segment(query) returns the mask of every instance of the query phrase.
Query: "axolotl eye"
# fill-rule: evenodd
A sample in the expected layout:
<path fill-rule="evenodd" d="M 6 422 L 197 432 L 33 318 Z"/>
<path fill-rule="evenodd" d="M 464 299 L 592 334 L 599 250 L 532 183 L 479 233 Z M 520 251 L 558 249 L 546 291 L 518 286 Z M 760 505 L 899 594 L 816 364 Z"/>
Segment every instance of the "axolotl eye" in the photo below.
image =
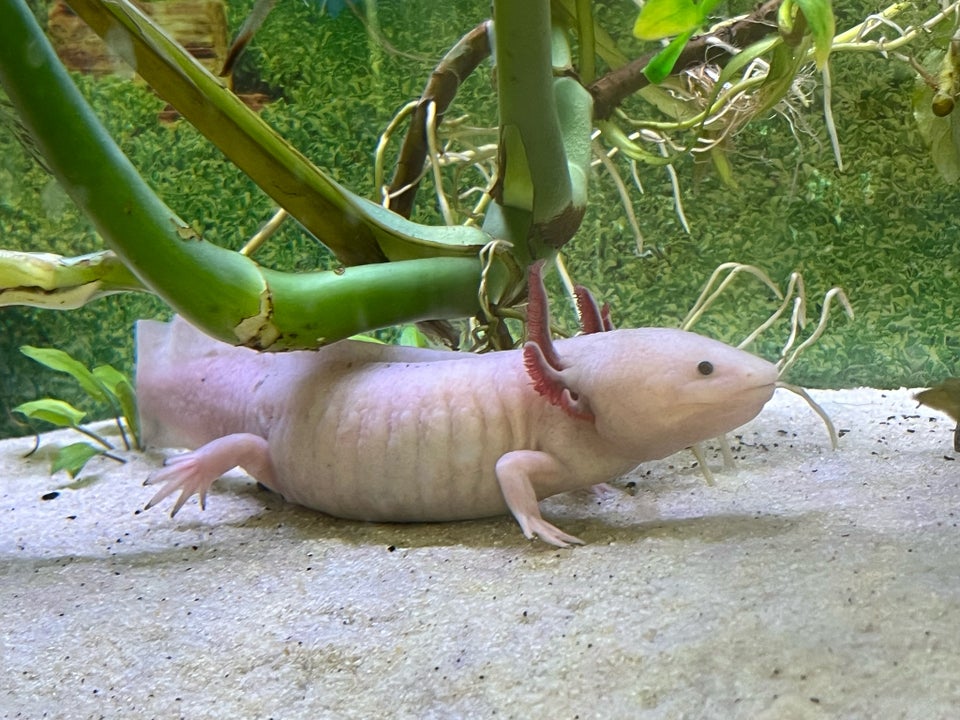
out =
<path fill-rule="evenodd" d="M 697 365 L 697 369 L 700 374 L 706 376 L 710 375 L 714 372 L 714 367 L 712 363 L 704 360 Z"/>

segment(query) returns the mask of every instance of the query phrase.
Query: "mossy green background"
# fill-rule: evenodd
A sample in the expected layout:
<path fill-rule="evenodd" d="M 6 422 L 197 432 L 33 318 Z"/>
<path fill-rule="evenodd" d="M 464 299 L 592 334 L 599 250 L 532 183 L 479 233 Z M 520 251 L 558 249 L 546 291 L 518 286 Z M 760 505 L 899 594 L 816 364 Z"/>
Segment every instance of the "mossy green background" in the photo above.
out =
<path fill-rule="evenodd" d="M 852 323 L 836 311 L 828 333 L 795 366 L 790 379 L 812 387 L 922 386 L 959 373 L 960 334 L 955 323 L 960 246 L 957 240 L 958 188 L 941 181 L 916 130 L 910 103 L 916 76 L 906 65 L 867 54 L 834 55 L 834 111 L 845 163 L 842 173 L 836 168 L 823 126 L 819 89 L 812 107 L 801 113 L 807 130 L 795 137 L 785 119 L 775 115 L 749 125 L 729 146 L 738 187 L 726 187 L 712 170 L 686 159 L 677 166 L 690 233 L 685 233 L 674 212 L 670 186 L 663 168 L 641 167 L 645 194 L 634 193 L 633 203 L 652 254 L 638 255 L 611 180 L 601 172 L 594 174 L 590 206 L 579 233 L 566 251 L 573 277 L 611 303 L 617 325 L 677 325 L 716 265 L 733 260 L 757 264 L 782 284 L 794 269 L 804 273 L 814 322 L 823 293 L 834 284 L 844 287 L 858 315 Z M 381 0 L 377 14 L 383 34 L 402 55 L 376 46 L 349 10 L 332 19 L 308 2 L 280 3 L 243 59 L 240 72 L 281 91 L 280 99 L 264 111 L 265 119 L 341 183 L 374 198 L 372 158 L 378 135 L 399 107 L 418 95 L 436 60 L 457 38 L 488 15 L 486 1 Z M 143 87 L 125 78 L 76 79 L 124 151 L 170 206 L 215 242 L 237 248 L 271 215 L 273 204 L 184 121 L 165 127 L 156 121 L 162 103 Z M 48 393 L 72 396 L 67 383 L 21 357 L 17 348 L 25 344 L 61 347 L 91 365 L 107 362 L 132 372 L 132 324 L 136 318 L 163 316 L 164 305 L 145 294 L 110 297 L 73 312 L 0 307 L 0 436 L 27 431 L 8 420 L 10 407 Z M 102 244 L 63 193 L 0 124 L 0 227 L 3 247 L 77 254 L 99 249 Z M 697 328 L 729 342 L 742 338 L 776 307 L 770 293 L 744 276 Z M 290 222 L 257 258 L 266 265 L 308 270 L 330 261 L 323 250 Z M 472 124 L 496 124 L 492 71 L 487 64 L 462 89 L 449 115 L 471 114 Z M 628 34 L 635 10 L 632 3 L 598 2 L 597 14 L 607 28 Z M 773 358 L 789 331 L 780 323 L 755 350 Z M 416 219 L 439 223 L 428 185 L 421 194 Z M 230 23 L 236 29 L 251 2 L 230 2 Z M 559 292 L 554 294 L 555 312 L 568 325 L 573 319 Z M 850 8 L 838 10 L 841 29 L 864 17 Z"/>

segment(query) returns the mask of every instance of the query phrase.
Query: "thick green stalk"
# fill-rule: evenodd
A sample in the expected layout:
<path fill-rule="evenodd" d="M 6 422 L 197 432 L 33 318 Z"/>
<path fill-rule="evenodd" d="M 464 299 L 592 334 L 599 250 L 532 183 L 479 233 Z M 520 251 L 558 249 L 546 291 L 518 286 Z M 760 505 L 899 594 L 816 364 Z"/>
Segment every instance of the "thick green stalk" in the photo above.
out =
<path fill-rule="evenodd" d="M 530 212 L 535 227 L 548 223 L 566 211 L 571 202 L 571 191 L 553 87 L 550 3 L 546 0 L 496 0 L 494 4 L 495 42 L 501 132 L 500 165 L 502 182 L 501 203 L 505 206 Z"/>
<path fill-rule="evenodd" d="M 579 227 L 585 209 L 592 123 L 592 99 L 579 82 L 569 75 L 572 71 L 568 39 L 560 21 L 551 27 L 550 0 L 500 1 L 494 3 L 500 123 L 499 182 L 494 191 L 495 205 L 489 209 L 483 228 L 492 235 L 509 240 L 519 258 L 546 257 L 571 239 Z"/>
<path fill-rule="evenodd" d="M 0 82 L 62 186 L 93 222 L 99 233 L 143 284 L 208 333 L 229 342 L 264 348 L 311 347 L 368 329 L 394 323 L 442 317 L 461 317 L 477 312 L 481 263 L 476 257 L 433 258 L 359 267 L 340 272 L 289 275 L 263 270 L 251 259 L 202 240 L 155 195 L 108 135 L 63 68 L 23 0 L 1 0 L 0 5 Z M 494 292 L 502 288 L 502 276 L 495 273 Z"/>

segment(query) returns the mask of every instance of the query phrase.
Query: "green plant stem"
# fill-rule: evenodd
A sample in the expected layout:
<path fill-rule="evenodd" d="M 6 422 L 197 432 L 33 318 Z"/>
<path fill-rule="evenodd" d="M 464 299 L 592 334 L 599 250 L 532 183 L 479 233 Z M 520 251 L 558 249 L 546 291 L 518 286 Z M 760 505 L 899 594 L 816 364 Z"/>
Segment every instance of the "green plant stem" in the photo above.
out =
<path fill-rule="evenodd" d="M 90 218 L 105 241 L 142 282 L 198 327 L 225 341 L 260 348 L 288 349 L 312 347 L 376 327 L 417 320 L 466 316 L 477 312 L 481 265 L 477 257 L 439 257 L 349 268 L 345 271 L 294 275 L 265 270 L 247 257 L 203 241 L 155 195 L 112 140 L 68 76 L 23 0 L 0 1 L 0 82 L 65 190 Z M 499 264 L 494 268 L 491 295 L 502 289 L 506 281 Z"/>
<path fill-rule="evenodd" d="M 115 423 L 117 426 L 119 431 L 126 450 L 131 450 L 132 446 L 124 426 L 122 415 L 116 415 L 114 418 Z"/>
<path fill-rule="evenodd" d="M 188 235 L 188 226 L 158 199 L 108 135 L 63 68 L 23 0 L 11 0 L 0 3 L 0 81 L 63 188 L 95 224 L 98 231 L 146 286 L 151 287 L 187 316 L 225 327 L 238 324 L 237 312 L 241 318 L 257 315 L 259 304 L 250 290 L 263 285 L 253 263 L 245 258 L 238 261 L 231 254 Z M 191 312 L 187 303 L 205 307 L 202 313 Z M 215 334 L 223 337 L 223 327 Z"/>
<path fill-rule="evenodd" d="M 593 4 L 592 0 L 576 0 L 576 11 L 577 31 L 580 47 L 580 59 L 579 76 L 582 83 L 587 84 L 593 81 L 596 76 L 596 61 L 595 57 L 596 47 L 595 29 L 592 11 Z"/>
<path fill-rule="evenodd" d="M 74 425 L 72 429 L 92 439 L 101 445 L 107 450 L 115 450 L 115 446 L 97 433 L 82 426 Z"/>
<path fill-rule="evenodd" d="M 500 185 L 494 196 L 503 207 L 529 213 L 532 223 L 530 240 L 532 256 L 537 257 L 550 253 L 550 245 L 557 246 L 553 239 L 540 237 L 540 228 L 548 227 L 570 209 L 571 188 L 553 85 L 550 0 L 495 0 L 494 7 L 499 107 L 500 111 Z"/>

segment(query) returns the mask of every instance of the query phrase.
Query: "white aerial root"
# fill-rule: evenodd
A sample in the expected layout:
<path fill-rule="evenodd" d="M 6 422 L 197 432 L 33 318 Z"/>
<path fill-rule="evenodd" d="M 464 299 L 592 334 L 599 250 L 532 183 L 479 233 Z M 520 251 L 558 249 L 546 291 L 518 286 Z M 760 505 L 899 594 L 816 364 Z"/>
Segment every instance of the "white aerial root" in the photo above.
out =
<path fill-rule="evenodd" d="M 707 485 L 711 487 L 715 485 L 715 477 L 709 467 L 702 447 L 702 443 L 698 443 L 689 447 L 696 460 Z"/>
<path fill-rule="evenodd" d="M 878 52 L 884 55 L 911 42 L 919 36 L 928 33 L 939 23 L 949 19 L 960 10 L 960 2 L 952 2 L 941 8 L 940 12 L 919 25 L 902 28 L 890 19 L 913 6 L 912 2 L 898 2 L 873 15 L 868 16 L 862 23 L 835 37 L 831 48 L 832 52 L 843 51 L 865 51 Z M 878 40 L 866 40 L 866 36 L 881 27 L 891 28 L 900 36 L 891 40 L 882 35 Z"/>
<path fill-rule="evenodd" d="M 470 216 L 463 224 L 473 226 L 479 226 L 480 220 L 486 212 L 486 208 L 492 200 L 491 192 L 498 176 L 494 175 L 489 179 L 485 188 L 474 187 L 460 195 L 463 200 L 471 194 L 480 193 L 480 198 L 470 212 Z"/>
<path fill-rule="evenodd" d="M 685 214 L 681 197 L 681 193 L 678 176 L 672 163 L 665 164 L 665 166 L 671 185 L 674 202 L 675 211 L 686 233 L 690 235 L 690 227 Z M 661 154 L 665 157 L 669 156 L 665 147 L 662 143 L 659 147 Z"/>
<path fill-rule="evenodd" d="M 771 289 L 779 299 L 783 299 L 783 294 L 772 280 L 761 270 L 755 266 L 732 262 L 727 262 L 717 267 L 705 285 L 694 305 L 680 324 L 681 329 L 688 330 L 698 321 L 703 314 L 716 300 L 722 292 L 735 278 L 740 272 L 746 272 L 753 275 L 759 279 Z M 715 291 L 710 292 L 714 284 L 724 271 L 729 271 L 727 276 Z"/>
<path fill-rule="evenodd" d="M 832 79 L 830 69 L 829 60 L 823 66 L 822 72 L 824 117 L 827 132 L 835 158 L 838 170 L 842 172 L 844 168 L 843 164 L 839 139 L 832 111 Z"/>
<path fill-rule="evenodd" d="M 555 256 L 554 261 L 559 276 L 574 310 L 576 310 L 575 289 L 574 284 L 567 267 L 562 252 L 558 252 Z"/>
<path fill-rule="evenodd" d="M 427 146 L 424 166 L 410 182 L 391 191 L 385 177 L 387 150 L 399 128 L 419 107 L 421 101 L 411 101 L 404 105 L 390 121 L 379 138 L 374 155 L 374 182 L 381 195 L 381 204 L 389 210 L 393 199 L 418 185 L 428 174 L 432 177 L 439 209 L 447 225 L 458 224 L 459 201 L 479 192 L 480 197 L 464 222 L 475 225 L 491 200 L 490 192 L 496 181 L 497 144 L 492 142 L 473 143 L 473 137 L 488 138 L 496 132 L 494 128 L 465 126 L 466 116 L 445 120 L 443 124 L 443 140 L 441 142 L 436 103 L 430 99 L 425 106 L 424 130 Z M 476 170 L 483 179 L 483 186 L 474 186 L 450 195 L 444 190 L 444 168 L 453 168 L 454 178 L 451 186 L 460 188 L 459 174 L 466 169 Z M 451 200 L 458 201 L 456 210 Z"/>
<path fill-rule="evenodd" d="M 488 291 L 490 271 L 497 256 L 501 254 L 508 258 L 507 252 L 514 246 L 510 242 L 502 239 L 494 239 L 487 243 L 478 254 L 482 264 L 481 280 L 478 289 L 478 303 L 482 312 L 483 322 L 474 327 L 471 333 L 474 339 L 476 349 L 485 344 L 489 350 L 492 346 L 480 338 L 478 331 L 480 327 L 488 327 L 499 315 L 504 317 L 508 316 L 503 309 L 496 310 L 491 303 Z"/>
<path fill-rule="evenodd" d="M 441 154 L 438 149 L 436 115 L 436 102 L 430 101 L 427 106 L 426 113 L 426 124 L 427 130 L 426 134 L 428 149 L 428 157 L 433 172 L 435 188 L 437 199 L 445 224 L 453 225 L 454 221 L 448 200 L 444 191 L 440 160 Z"/>
<path fill-rule="evenodd" d="M 688 329 L 694 325 L 739 274 L 746 273 L 754 276 L 772 290 L 781 302 L 771 316 L 745 338 L 737 347 L 744 348 L 784 315 L 787 309 L 792 306 L 789 335 L 776 364 L 779 372 L 779 378 L 783 377 L 804 350 L 816 342 L 826 330 L 833 300 L 837 299 L 851 320 L 854 315 L 852 307 L 844 291 L 838 287 L 833 287 L 825 294 L 819 322 L 811 334 L 794 349 L 798 337 L 806 325 L 806 304 L 805 287 L 800 272 L 792 272 L 788 281 L 786 292 L 781 292 L 767 274 L 754 266 L 737 263 L 726 263 L 719 266 L 710 277 L 693 307 L 681 324 L 681 328 Z M 778 379 L 776 386 L 799 395 L 823 421 L 828 433 L 832 448 L 837 449 L 839 443 L 836 429 L 828 414 L 809 394 L 804 388 Z M 709 486 L 713 484 L 713 475 L 706 464 L 702 448 L 695 446 L 691 448 Z M 722 437 L 718 441 L 723 452 L 725 467 L 733 463 L 726 438 Z M 727 276 L 713 289 L 718 280 L 725 271 Z"/>
<path fill-rule="evenodd" d="M 267 223 L 250 238 L 239 252 L 246 256 L 250 256 L 260 248 L 266 240 L 270 238 L 279 228 L 288 215 L 287 211 L 283 208 L 279 208 Z"/>
<path fill-rule="evenodd" d="M 833 287 L 825 295 L 819 323 L 813 333 L 787 357 L 786 355 L 793 343 L 785 347 L 777 364 L 782 377 L 803 351 L 818 340 L 825 330 L 827 323 L 832 301 L 834 297 L 838 298 L 849 318 L 853 319 L 854 311 L 844 291 L 838 287 Z"/>
<path fill-rule="evenodd" d="M 599 161 L 613 181 L 619 195 L 629 225 L 633 233 L 638 255 L 643 256 L 644 239 L 633 206 L 629 191 L 607 150 L 594 138 L 591 146 L 594 155 Z M 639 183 L 638 177 L 634 175 L 635 181 Z"/>
<path fill-rule="evenodd" d="M 838 434 L 832 420 L 826 412 L 809 394 L 805 389 L 800 386 L 778 381 L 776 386 L 794 393 L 798 395 L 804 399 L 815 413 L 819 415 L 823 421 L 827 429 L 830 438 L 832 450 L 836 450 L 839 446 L 839 439 Z"/>
<path fill-rule="evenodd" d="M 419 101 L 410 101 L 403 106 L 390 121 L 378 140 L 374 155 L 374 182 L 376 188 L 380 188 L 382 206 L 389 208 L 391 198 L 384 180 L 384 161 L 386 149 L 392 137 L 399 125 L 407 119 L 417 108 Z M 402 188 L 402 192 L 408 188 Z"/>

